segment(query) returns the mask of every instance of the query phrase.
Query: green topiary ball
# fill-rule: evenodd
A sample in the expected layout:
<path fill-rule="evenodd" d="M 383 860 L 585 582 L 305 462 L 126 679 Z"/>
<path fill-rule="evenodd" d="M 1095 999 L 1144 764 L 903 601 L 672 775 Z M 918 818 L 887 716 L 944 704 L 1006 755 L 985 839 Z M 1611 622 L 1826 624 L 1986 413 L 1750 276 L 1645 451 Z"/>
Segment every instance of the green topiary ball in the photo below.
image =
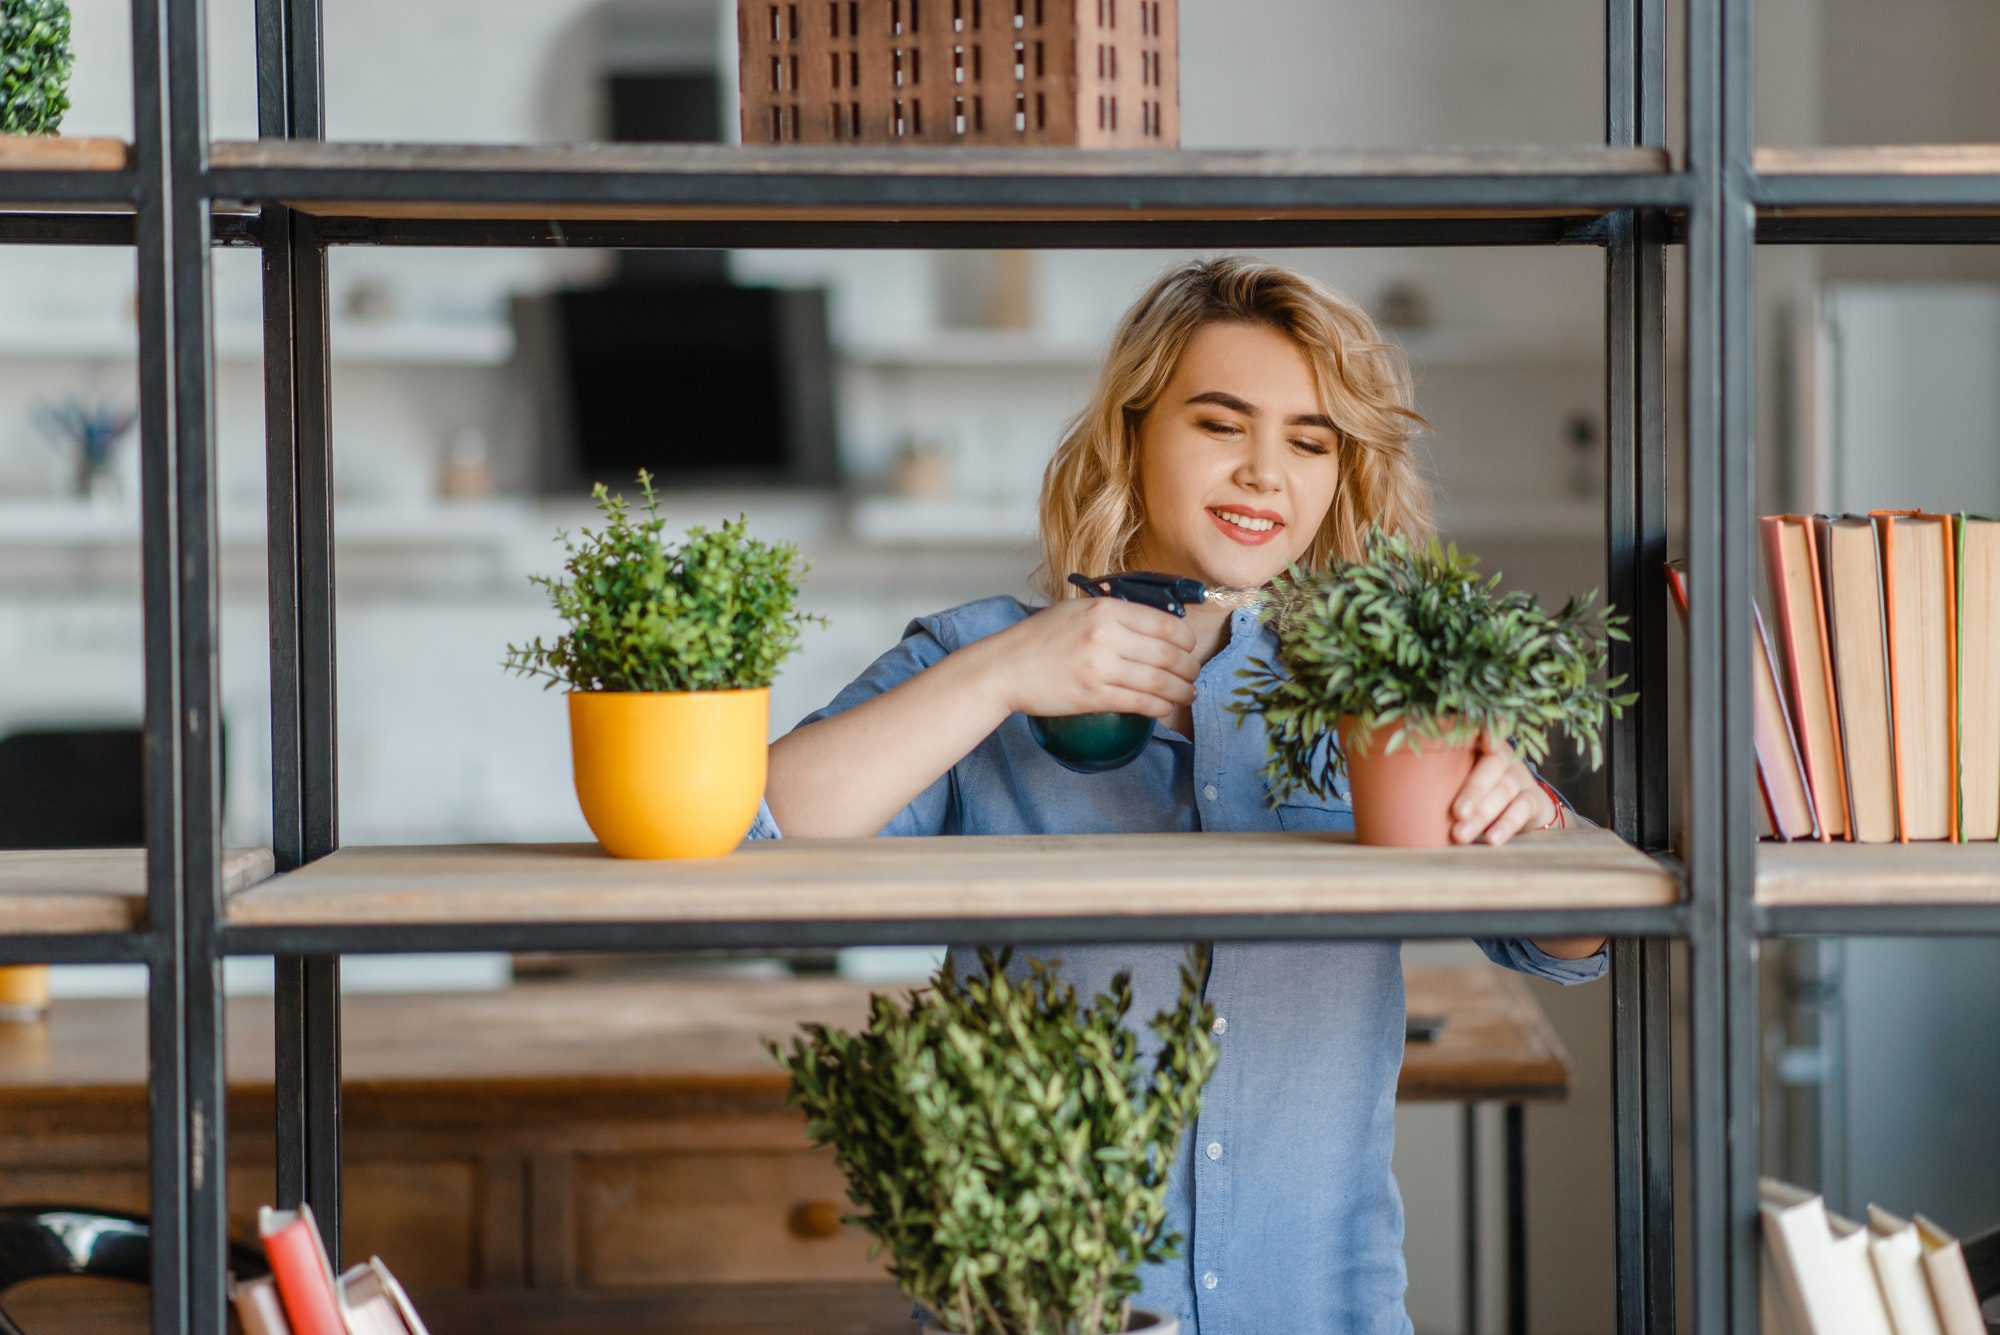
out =
<path fill-rule="evenodd" d="M 73 65 L 68 0 L 0 0 L 0 134 L 55 134 L 69 105 L 68 87 Z"/>

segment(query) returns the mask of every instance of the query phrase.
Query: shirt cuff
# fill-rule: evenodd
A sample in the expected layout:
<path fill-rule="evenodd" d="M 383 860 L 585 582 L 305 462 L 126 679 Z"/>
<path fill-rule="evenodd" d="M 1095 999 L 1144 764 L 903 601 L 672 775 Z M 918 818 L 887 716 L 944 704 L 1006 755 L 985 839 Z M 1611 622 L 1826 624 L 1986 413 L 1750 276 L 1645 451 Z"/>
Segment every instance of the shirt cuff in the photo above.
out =
<path fill-rule="evenodd" d="M 1481 942 L 1488 955 L 1505 966 L 1564 985 L 1594 981 L 1607 973 L 1609 962 L 1608 941 L 1592 954 L 1581 958 L 1567 959 L 1549 954 L 1528 938 L 1508 938 Z"/>
<path fill-rule="evenodd" d="M 745 837 L 746 841 L 764 839 L 779 839 L 783 837 L 765 800 L 760 798 L 757 814 Z"/>

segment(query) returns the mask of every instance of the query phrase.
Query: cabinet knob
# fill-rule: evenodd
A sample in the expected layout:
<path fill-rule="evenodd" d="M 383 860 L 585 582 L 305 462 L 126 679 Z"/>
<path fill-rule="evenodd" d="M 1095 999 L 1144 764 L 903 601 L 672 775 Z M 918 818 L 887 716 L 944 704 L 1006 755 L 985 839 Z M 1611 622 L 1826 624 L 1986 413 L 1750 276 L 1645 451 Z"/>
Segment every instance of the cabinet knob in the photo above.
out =
<path fill-rule="evenodd" d="M 788 1221 L 789 1230 L 796 1236 L 803 1238 L 828 1238 L 836 1235 L 841 1229 L 841 1209 L 834 1203 L 823 1199 L 799 1203 L 792 1208 Z"/>

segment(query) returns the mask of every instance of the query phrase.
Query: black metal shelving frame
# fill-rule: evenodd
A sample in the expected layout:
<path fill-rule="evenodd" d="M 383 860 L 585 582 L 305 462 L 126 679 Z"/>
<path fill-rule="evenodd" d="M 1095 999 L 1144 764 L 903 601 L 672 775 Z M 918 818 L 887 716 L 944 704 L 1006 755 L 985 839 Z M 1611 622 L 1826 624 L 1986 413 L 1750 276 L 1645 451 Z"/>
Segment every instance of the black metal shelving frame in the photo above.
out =
<path fill-rule="evenodd" d="M 1687 942 L 1691 1159 L 1686 1320 L 1701 1333 L 1756 1329 L 1756 943 L 1762 935 L 2000 931 L 2000 906 L 1760 908 L 1756 903 L 1749 673 L 1754 248 L 1757 243 L 2000 243 L 2000 174 L 1758 173 L 1753 154 L 1751 0 L 1692 0 L 1686 7 L 1685 146 L 1656 170 L 1485 170 L 1401 171 L 1363 153 L 1271 175 L 1229 154 L 1157 154 L 1144 172 L 983 171 L 989 150 L 913 152 L 890 174 L 844 172 L 834 154 L 756 150 L 791 170 L 740 173 L 728 157 L 541 161 L 439 157 L 419 167 L 325 149 L 319 0 L 256 0 L 259 139 L 298 150 L 273 162 L 239 152 L 218 163 L 207 135 L 204 0 L 132 0 L 134 154 L 123 171 L 0 171 L 0 242 L 136 246 L 145 625 L 148 926 L 128 933 L 0 938 L 0 961 L 140 960 L 148 965 L 154 1331 L 220 1335 L 225 1325 L 221 961 L 228 953 L 277 956 L 278 1201 L 313 1203 L 337 1255 L 340 1219 L 339 956 L 344 952 L 455 949 L 657 950 L 938 940 L 965 924 L 927 921 L 497 924 L 444 928 L 230 926 L 221 899 L 210 247 L 258 246 L 264 285 L 274 848 L 280 872 L 338 849 L 327 257 L 333 245 L 683 247 L 1187 247 L 1591 245 L 1605 253 L 1608 591 L 1637 627 L 1614 660 L 1643 696 L 1609 734 L 1611 827 L 1676 873 L 1687 893 L 1672 908 L 1020 920 L 980 925 L 991 940 L 1363 937 L 1598 931 L 1612 933 L 1617 1322 L 1620 1335 L 1676 1328 L 1670 943 Z M 1691 583 L 1686 841 L 1668 850 L 1668 615 L 1659 564 L 1667 554 L 1668 250 L 1685 249 L 1687 542 Z M 1605 148 L 1668 149 L 1666 0 L 1605 0 Z M 875 216 L 815 217 L 843 205 Z"/>

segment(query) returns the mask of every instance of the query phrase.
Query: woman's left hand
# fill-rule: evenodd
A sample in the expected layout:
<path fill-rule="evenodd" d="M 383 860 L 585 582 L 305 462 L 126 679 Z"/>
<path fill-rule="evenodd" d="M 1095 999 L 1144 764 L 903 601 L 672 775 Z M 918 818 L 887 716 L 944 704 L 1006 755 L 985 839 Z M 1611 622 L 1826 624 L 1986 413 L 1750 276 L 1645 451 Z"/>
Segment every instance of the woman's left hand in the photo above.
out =
<path fill-rule="evenodd" d="M 1454 843 L 1486 842 L 1495 845 L 1503 844 L 1524 829 L 1540 829 L 1556 817 L 1556 806 L 1525 765 L 1515 755 L 1510 744 L 1482 735 L 1477 748 L 1481 755 L 1453 801 L 1451 838 Z"/>

